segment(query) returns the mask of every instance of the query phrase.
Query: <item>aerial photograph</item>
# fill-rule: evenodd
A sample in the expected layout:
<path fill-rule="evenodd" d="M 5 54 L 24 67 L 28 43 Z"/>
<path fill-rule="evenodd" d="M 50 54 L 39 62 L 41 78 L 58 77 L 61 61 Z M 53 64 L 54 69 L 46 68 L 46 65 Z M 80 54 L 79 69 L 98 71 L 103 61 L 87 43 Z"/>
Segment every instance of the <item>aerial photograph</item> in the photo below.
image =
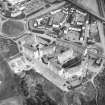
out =
<path fill-rule="evenodd" d="M 0 105 L 105 105 L 105 0 L 0 0 Z"/>

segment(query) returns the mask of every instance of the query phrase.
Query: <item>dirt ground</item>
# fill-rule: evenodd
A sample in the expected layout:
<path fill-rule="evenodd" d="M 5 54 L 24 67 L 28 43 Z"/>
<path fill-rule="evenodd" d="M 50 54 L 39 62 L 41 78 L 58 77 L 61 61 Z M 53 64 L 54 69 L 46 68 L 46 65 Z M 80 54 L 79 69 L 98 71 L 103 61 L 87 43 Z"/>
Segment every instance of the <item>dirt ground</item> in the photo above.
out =
<path fill-rule="evenodd" d="M 98 6 L 96 0 L 74 0 L 78 2 L 78 3 L 82 3 L 81 4 L 85 6 L 83 7 L 87 7 L 98 14 L 99 14 Z"/>

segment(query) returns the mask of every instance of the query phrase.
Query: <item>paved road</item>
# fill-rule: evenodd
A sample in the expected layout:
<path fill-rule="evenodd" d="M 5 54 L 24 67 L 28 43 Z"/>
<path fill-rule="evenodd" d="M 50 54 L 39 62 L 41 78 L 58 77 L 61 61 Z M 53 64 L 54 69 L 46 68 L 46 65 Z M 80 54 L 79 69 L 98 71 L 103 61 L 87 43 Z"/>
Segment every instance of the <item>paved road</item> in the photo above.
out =
<path fill-rule="evenodd" d="M 72 42 L 59 39 L 57 40 L 59 43 L 63 43 L 61 44 L 69 47 L 72 47 L 78 51 L 82 53 L 84 52 L 87 47 L 85 46 L 79 45 L 76 43 L 74 43 Z M 105 59 L 105 56 L 103 55 L 97 54 L 89 50 L 86 52 L 90 55 L 103 58 Z M 103 47 L 105 44 L 104 45 L 105 41 L 103 41 Z M 105 47 L 104 48 L 105 50 Z"/>
<path fill-rule="evenodd" d="M 104 1 L 102 0 L 96 0 L 98 5 L 99 12 L 100 16 L 105 17 L 105 10 L 103 9 L 105 9 L 104 5 Z"/>
<path fill-rule="evenodd" d="M 104 32 L 104 28 L 103 23 L 102 23 L 99 21 L 97 21 L 99 32 L 101 42 L 104 52 L 104 56 L 105 54 L 105 39 Z"/>

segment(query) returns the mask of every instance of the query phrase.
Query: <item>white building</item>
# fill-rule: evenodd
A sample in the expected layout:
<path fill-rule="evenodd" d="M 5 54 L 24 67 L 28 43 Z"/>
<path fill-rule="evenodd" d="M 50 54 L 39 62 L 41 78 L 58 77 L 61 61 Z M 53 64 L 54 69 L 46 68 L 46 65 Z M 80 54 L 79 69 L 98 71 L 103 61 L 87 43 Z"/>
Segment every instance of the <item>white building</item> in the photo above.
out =
<path fill-rule="evenodd" d="M 24 0 L 6 0 L 13 5 L 14 5 L 21 2 L 26 1 Z"/>

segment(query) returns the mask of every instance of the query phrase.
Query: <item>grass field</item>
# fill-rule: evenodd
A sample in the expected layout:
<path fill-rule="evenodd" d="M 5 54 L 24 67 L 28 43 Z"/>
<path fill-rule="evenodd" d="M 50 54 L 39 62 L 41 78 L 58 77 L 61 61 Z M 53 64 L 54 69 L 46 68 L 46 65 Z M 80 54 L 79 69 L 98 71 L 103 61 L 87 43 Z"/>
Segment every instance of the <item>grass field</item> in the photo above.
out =
<path fill-rule="evenodd" d="M 24 31 L 24 24 L 21 22 L 9 20 L 5 22 L 4 22 L 2 26 L 2 34 L 3 32 L 6 36 L 7 34 L 7 37 L 16 38 L 20 36 Z"/>

